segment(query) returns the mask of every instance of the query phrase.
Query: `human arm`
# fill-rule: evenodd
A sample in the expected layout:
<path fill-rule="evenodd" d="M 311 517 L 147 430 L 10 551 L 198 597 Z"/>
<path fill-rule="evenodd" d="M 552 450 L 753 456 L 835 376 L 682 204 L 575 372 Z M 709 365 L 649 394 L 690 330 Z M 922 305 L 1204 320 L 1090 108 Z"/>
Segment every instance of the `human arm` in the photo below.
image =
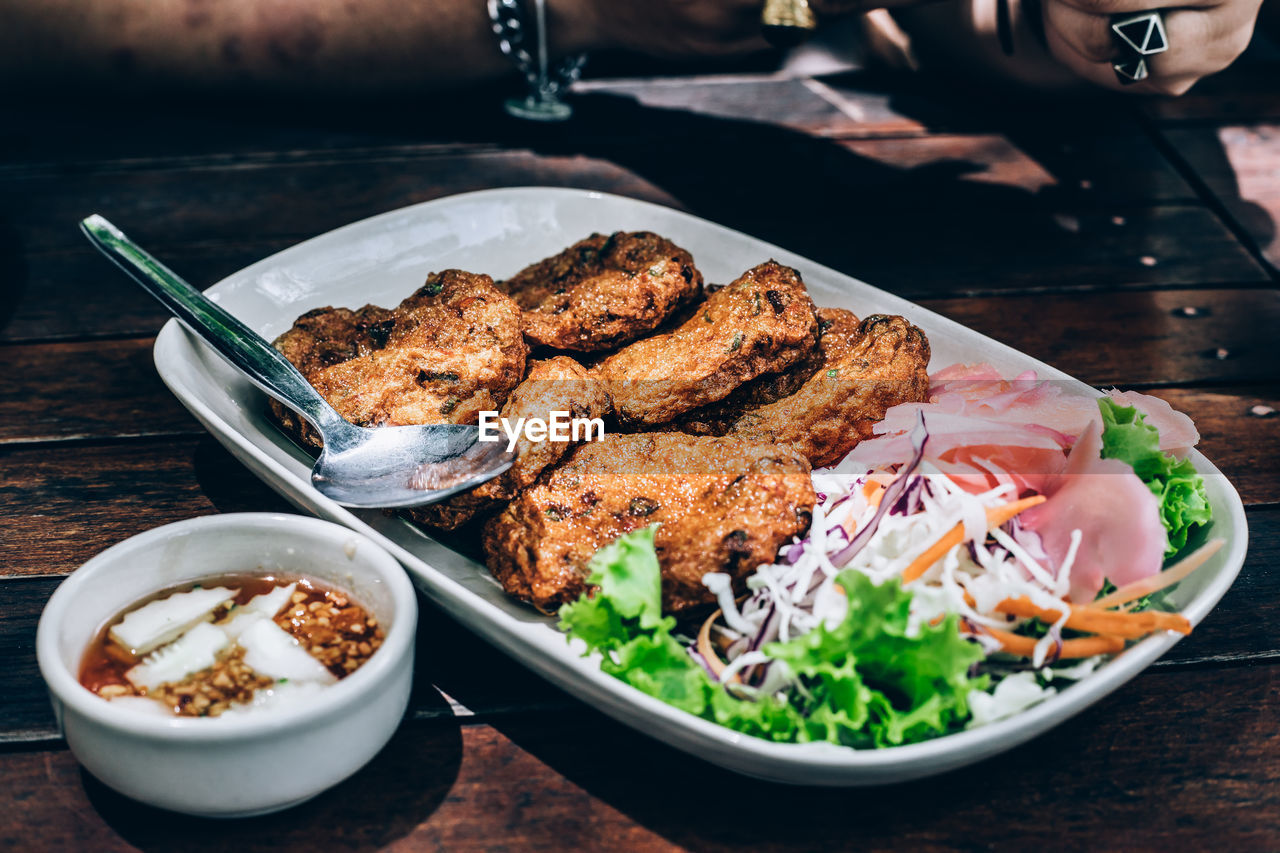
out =
<path fill-rule="evenodd" d="M 0 80 L 38 91 L 108 86 L 130 91 L 208 92 L 243 91 L 265 94 L 365 95 L 423 91 L 480 81 L 510 73 L 513 65 L 498 51 L 483 0 L 146 0 L 0 0 Z M 760 0 L 548 0 L 548 30 L 553 54 L 618 49 L 667 58 L 734 55 L 766 49 L 759 27 Z"/>

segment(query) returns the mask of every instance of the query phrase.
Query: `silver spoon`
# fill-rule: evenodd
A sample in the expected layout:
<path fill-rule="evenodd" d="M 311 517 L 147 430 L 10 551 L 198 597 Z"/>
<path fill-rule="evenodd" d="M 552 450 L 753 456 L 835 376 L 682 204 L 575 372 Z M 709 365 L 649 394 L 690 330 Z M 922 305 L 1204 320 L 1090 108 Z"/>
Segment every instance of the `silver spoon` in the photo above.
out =
<path fill-rule="evenodd" d="M 105 218 L 95 214 L 83 220 L 80 228 L 97 248 L 155 297 L 183 323 L 262 390 L 300 414 L 322 435 L 324 447 L 312 470 L 312 484 L 320 492 L 342 506 L 374 508 L 408 507 L 433 503 L 483 483 L 509 468 L 514 458 L 502 442 L 479 442 L 479 427 L 468 425 L 433 425 L 362 428 L 350 423 L 322 398 L 291 363 L 269 343 L 132 242 Z"/>

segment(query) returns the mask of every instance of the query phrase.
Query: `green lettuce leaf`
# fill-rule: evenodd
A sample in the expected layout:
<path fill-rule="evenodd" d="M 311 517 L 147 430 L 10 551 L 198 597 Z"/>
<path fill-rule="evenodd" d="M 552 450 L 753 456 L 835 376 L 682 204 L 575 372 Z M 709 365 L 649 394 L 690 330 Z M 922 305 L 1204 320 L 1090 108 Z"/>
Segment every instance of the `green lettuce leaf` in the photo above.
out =
<path fill-rule="evenodd" d="M 654 545 L 655 524 L 618 538 L 609 545 L 598 550 L 589 563 L 587 583 L 599 589 L 563 606 L 560 611 L 560 628 L 571 636 L 583 639 L 592 650 L 610 650 L 619 648 L 639 632 L 674 627 L 674 619 L 664 620 L 661 614 L 661 575 Z"/>
<path fill-rule="evenodd" d="M 655 525 L 623 536 L 596 552 L 588 567 L 588 584 L 596 588 L 560 608 L 560 629 L 586 643 L 589 652 L 602 652 L 602 670 L 651 696 L 693 714 L 762 737 L 788 740 L 795 726 L 784 703 L 773 700 L 755 702 L 734 697 L 710 677 L 673 635 L 675 619 L 661 616 L 661 575 L 654 545 Z"/>
<path fill-rule="evenodd" d="M 846 571 L 837 578 L 851 602 L 845 619 L 834 630 L 823 626 L 787 642 L 768 644 L 763 651 L 797 675 L 802 687 L 783 698 L 768 696 L 753 699 L 736 696 L 711 677 L 673 634 L 675 620 L 661 617 L 661 577 L 650 528 L 627 535 L 599 551 L 591 562 L 588 583 L 597 589 L 562 607 L 560 628 L 602 654 L 603 671 L 675 707 L 746 734 L 782 742 L 824 741 L 858 747 L 882 746 L 913 742 L 936 736 L 962 724 L 968 716 L 967 694 L 987 686 L 986 678 L 968 678 L 970 667 L 984 657 L 979 647 L 958 635 L 955 615 L 907 636 L 910 596 L 895 580 L 878 587 L 858 571 Z"/>
<path fill-rule="evenodd" d="M 1179 460 L 1159 449 L 1159 434 L 1157 429 L 1145 423 L 1145 418 L 1135 407 L 1123 406 L 1113 399 L 1105 397 L 1098 400 L 1103 422 L 1102 457 L 1118 459 L 1129 465 L 1160 501 L 1161 520 L 1168 534 L 1167 557 L 1184 548 L 1192 527 L 1208 523 L 1212 517 L 1203 479 L 1194 469 L 1189 459 Z"/>
<path fill-rule="evenodd" d="M 969 717 L 967 698 L 970 691 L 987 687 L 986 678 L 969 678 L 970 667 L 985 658 L 979 646 L 959 636 L 956 615 L 949 615 L 937 625 L 921 625 L 914 636 L 908 636 L 908 617 L 911 598 L 896 578 L 878 586 L 857 570 L 845 570 L 835 580 L 848 595 L 849 607 L 844 621 L 832 630 L 823 625 L 789 642 L 769 644 L 763 651 L 778 660 L 785 661 L 801 678 L 810 697 L 804 704 L 807 739 L 824 740 L 855 746 L 871 744 L 883 746 L 919 741 L 942 734 Z"/>

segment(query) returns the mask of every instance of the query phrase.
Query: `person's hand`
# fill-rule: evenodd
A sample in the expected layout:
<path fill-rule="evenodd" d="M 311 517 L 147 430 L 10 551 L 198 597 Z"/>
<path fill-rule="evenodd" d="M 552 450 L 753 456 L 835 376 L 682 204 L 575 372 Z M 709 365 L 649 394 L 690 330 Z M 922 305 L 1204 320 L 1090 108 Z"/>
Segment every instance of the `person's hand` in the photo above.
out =
<path fill-rule="evenodd" d="M 1081 77 L 1108 88 L 1156 94 L 1179 95 L 1191 88 L 1199 79 L 1227 68 L 1245 49 L 1251 38 L 1262 0 L 1194 0 L 1166 6 L 1171 0 L 1043 0 L 1042 12 L 1047 45 L 1055 58 Z M 1162 10 L 1169 50 L 1146 58 L 1149 76 L 1144 82 L 1126 86 L 1119 81 L 1111 65 L 1122 55 L 1110 28 L 1111 16 L 1144 12 Z"/>

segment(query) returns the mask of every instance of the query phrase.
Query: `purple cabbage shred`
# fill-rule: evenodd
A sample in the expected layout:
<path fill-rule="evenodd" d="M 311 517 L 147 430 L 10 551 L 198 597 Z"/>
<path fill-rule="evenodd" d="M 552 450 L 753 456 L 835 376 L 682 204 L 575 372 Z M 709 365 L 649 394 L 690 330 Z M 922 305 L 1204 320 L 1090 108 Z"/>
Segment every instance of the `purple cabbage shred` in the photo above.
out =
<path fill-rule="evenodd" d="M 902 494 L 894 503 L 890 511 L 890 515 L 909 515 L 919 512 L 923 505 L 922 494 L 926 480 L 922 475 L 915 475 L 910 478 L 911 481 Z"/>
<path fill-rule="evenodd" d="M 909 482 L 923 460 L 928 434 L 924 413 L 920 410 L 917 422 L 909 434 L 914 453 L 913 457 L 899 473 L 898 477 L 887 487 L 875 514 L 868 524 L 857 532 L 851 541 L 842 549 L 830 558 L 836 566 L 844 566 L 867 544 L 874 535 L 882 518 L 899 499 L 910 484 Z"/>

